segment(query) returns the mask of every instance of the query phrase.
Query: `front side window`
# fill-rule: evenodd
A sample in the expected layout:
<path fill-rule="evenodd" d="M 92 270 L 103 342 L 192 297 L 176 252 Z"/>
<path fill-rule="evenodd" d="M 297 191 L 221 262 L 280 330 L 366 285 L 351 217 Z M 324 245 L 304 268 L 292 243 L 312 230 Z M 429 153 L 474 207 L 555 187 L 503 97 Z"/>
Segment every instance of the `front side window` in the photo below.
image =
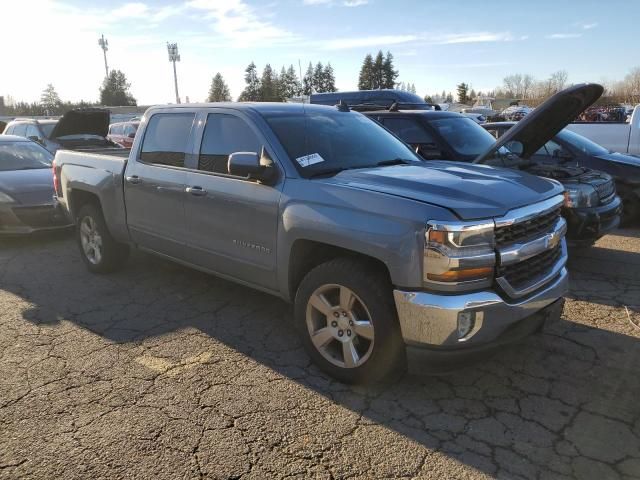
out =
<path fill-rule="evenodd" d="M 33 125 L 28 125 L 26 131 L 26 137 L 30 137 L 40 138 L 40 135 L 38 129 Z"/>
<path fill-rule="evenodd" d="M 0 142 L 0 171 L 9 171 L 39 169 L 50 168 L 53 157 L 53 155 L 39 145 L 33 142 L 23 141 L 15 142 Z"/>
<path fill-rule="evenodd" d="M 198 169 L 205 171 L 217 173 L 228 173 L 227 163 L 230 154 L 238 152 L 254 152 L 259 154 L 261 150 L 261 144 L 258 138 L 249 125 L 242 119 L 233 115 L 225 114 L 209 114 L 203 136 L 198 162 Z"/>
<path fill-rule="evenodd" d="M 147 126 L 141 151 L 140 160 L 151 164 L 172 166 L 177 167 L 184 167 L 185 161 L 185 157 L 187 150 L 194 117 L 194 113 L 172 113 L 168 114 L 160 113 L 152 116 Z"/>
<path fill-rule="evenodd" d="M 407 161 L 421 163 L 420 159 L 403 143 L 376 122 L 356 112 L 341 112 L 337 110 L 329 109 L 323 111 L 313 110 L 302 113 L 283 111 L 263 114 L 265 119 L 280 141 L 291 160 L 302 175 L 307 178 L 317 175 L 349 169 L 375 167 L 381 162 Z"/>

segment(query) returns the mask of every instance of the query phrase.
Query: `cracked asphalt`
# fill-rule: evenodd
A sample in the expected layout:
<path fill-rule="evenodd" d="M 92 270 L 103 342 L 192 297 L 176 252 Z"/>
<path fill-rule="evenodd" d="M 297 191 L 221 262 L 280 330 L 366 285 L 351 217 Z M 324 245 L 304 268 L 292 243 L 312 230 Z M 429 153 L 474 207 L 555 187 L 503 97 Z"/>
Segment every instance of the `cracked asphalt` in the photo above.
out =
<path fill-rule="evenodd" d="M 0 478 L 93 478 L 386 478 L 625 479 L 640 478 L 640 230 L 621 230 L 602 239 L 594 248 L 571 253 L 571 292 L 562 320 L 546 325 L 544 331 L 480 364 L 442 377 L 402 377 L 384 385 L 350 387 L 332 381 L 313 367 L 295 335 L 289 306 L 276 298 L 136 252 L 124 270 L 106 277 L 88 274 L 69 234 L 0 241 Z"/>

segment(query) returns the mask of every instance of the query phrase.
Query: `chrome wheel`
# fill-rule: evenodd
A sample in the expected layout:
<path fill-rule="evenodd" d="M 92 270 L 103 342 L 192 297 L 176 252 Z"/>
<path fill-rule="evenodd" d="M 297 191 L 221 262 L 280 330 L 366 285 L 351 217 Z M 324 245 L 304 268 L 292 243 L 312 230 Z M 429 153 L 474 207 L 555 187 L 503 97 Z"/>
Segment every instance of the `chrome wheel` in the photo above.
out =
<path fill-rule="evenodd" d="M 374 344 L 374 327 L 367 307 L 355 293 L 345 286 L 332 284 L 322 286 L 314 291 L 308 300 L 306 312 L 306 325 L 313 345 L 324 358 L 336 366 L 344 368 L 354 368 L 363 365 L 370 357 Z"/>
<path fill-rule="evenodd" d="M 95 265 L 99 264 L 102 259 L 103 253 L 103 247 L 102 238 L 98 231 L 96 222 L 91 216 L 85 216 L 80 223 L 80 238 L 83 251 L 89 262 Z"/>

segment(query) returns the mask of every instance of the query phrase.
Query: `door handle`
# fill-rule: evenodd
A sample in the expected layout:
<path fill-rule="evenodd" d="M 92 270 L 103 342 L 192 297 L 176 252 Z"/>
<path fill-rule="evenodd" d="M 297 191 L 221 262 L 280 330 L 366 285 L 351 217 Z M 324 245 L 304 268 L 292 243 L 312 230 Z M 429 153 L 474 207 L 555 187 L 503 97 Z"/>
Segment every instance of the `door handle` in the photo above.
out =
<path fill-rule="evenodd" d="M 140 177 L 136 175 L 132 175 L 130 176 L 126 176 L 126 181 L 131 184 L 138 184 L 142 183 L 142 179 L 138 178 Z"/>
<path fill-rule="evenodd" d="M 191 187 L 186 187 L 185 191 L 190 194 L 194 196 L 204 196 L 208 193 L 202 187 L 198 186 L 193 186 Z"/>

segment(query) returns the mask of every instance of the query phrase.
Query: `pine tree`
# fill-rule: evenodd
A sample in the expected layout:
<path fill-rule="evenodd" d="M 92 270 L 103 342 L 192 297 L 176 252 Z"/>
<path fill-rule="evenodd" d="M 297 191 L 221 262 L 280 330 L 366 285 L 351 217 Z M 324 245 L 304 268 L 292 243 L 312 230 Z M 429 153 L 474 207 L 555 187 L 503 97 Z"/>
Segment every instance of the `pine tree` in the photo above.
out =
<path fill-rule="evenodd" d="M 246 69 L 245 72 L 245 80 L 246 86 L 238 99 L 240 101 L 260 101 L 261 91 L 260 79 L 258 77 L 257 72 L 257 68 L 253 60 Z"/>
<path fill-rule="evenodd" d="M 381 79 L 379 88 L 392 89 L 395 87 L 395 83 L 397 78 L 399 74 L 397 70 L 394 69 L 393 62 L 393 56 L 388 50 L 386 57 L 382 60 L 381 69 Z M 379 59 L 383 58 L 381 50 L 376 58 L 376 68 L 378 65 Z"/>
<path fill-rule="evenodd" d="M 266 64 L 263 71 L 262 76 L 260 80 L 260 101 L 278 101 L 281 99 L 278 98 L 277 77 L 274 73 L 272 68 L 270 64 Z"/>
<path fill-rule="evenodd" d="M 314 93 L 314 84 L 313 80 L 314 76 L 314 71 L 312 63 L 310 62 L 306 72 L 303 78 L 303 94 L 308 96 Z"/>
<path fill-rule="evenodd" d="M 322 63 L 318 62 L 314 68 L 313 77 L 313 83 L 312 83 L 314 91 L 320 93 L 324 93 L 324 67 Z"/>
<path fill-rule="evenodd" d="M 445 102 L 446 103 L 453 103 L 453 97 L 451 92 L 450 92 L 446 95 Z"/>
<path fill-rule="evenodd" d="M 367 54 L 364 60 L 360 71 L 358 85 L 358 90 L 368 90 L 373 89 L 373 67 L 374 69 L 372 54 Z"/>
<path fill-rule="evenodd" d="M 373 66 L 373 77 L 372 88 L 375 89 L 385 88 L 385 74 L 384 70 L 385 64 L 385 60 L 381 49 L 376 56 Z"/>
<path fill-rule="evenodd" d="M 287 71 L 287 75 L 288 95 L 290 97 L 300 96 L 302 93 L 302 86 L 298 77 L 295 69 L 293 65 L 290 65 Z"/>
<path fill-rule="evenodd" d="M 446 102 L 447 95 L 444 89 L 441 94 L 441 97 L 440 97 L 443 102 Z"/>
<path fill-rule="evenodd" d="M 324 68 L 322 78 L 323 76 L 323 81 L 322 88 L 324 92 L 336 92 L 337 90 L 335 83 L 335 77 L 333 68 L 329 62 Z"/>
<path fill-rule="evenodd" d="M 51 112 L 51 115 L 62 103 L 58 94 L 52 84 L 48 84 L 41 94 L 40 104 L 46 112 Z"/>
<path fill-rule="evenodd" d="M 461 83 L 456 86 L 457 90 L 458 102 L 463 103 L 463 104 L 467 102 L 468 98 L 468 85 L 465 83 Z"/>
<path fill-rule="evenodd" d="M 432 97 L 428 95 L 425 95 L 424 99 L 426 103 L 430 103 L 431 104 L 435 103 Z"/>
<path fill-rule="evenodd" d="M 137 105 L 136 99 L 129 93 L 130 83 L 128 83 L 124 73 L 119 70 L 111 70 L 108 76 L 104 80 L 101 88 L 100 89 L 100 101 L 101 105 L 110 106 L 124 106 Z"/>
<path fill-rule="evenodd" d="M 231 101 L 231 96 L 230 91 L 228 86 L 224 80 L 223 76 L 218 72 L 214 76 L 210 87 L 207 102 L 220 102 Z"/>

